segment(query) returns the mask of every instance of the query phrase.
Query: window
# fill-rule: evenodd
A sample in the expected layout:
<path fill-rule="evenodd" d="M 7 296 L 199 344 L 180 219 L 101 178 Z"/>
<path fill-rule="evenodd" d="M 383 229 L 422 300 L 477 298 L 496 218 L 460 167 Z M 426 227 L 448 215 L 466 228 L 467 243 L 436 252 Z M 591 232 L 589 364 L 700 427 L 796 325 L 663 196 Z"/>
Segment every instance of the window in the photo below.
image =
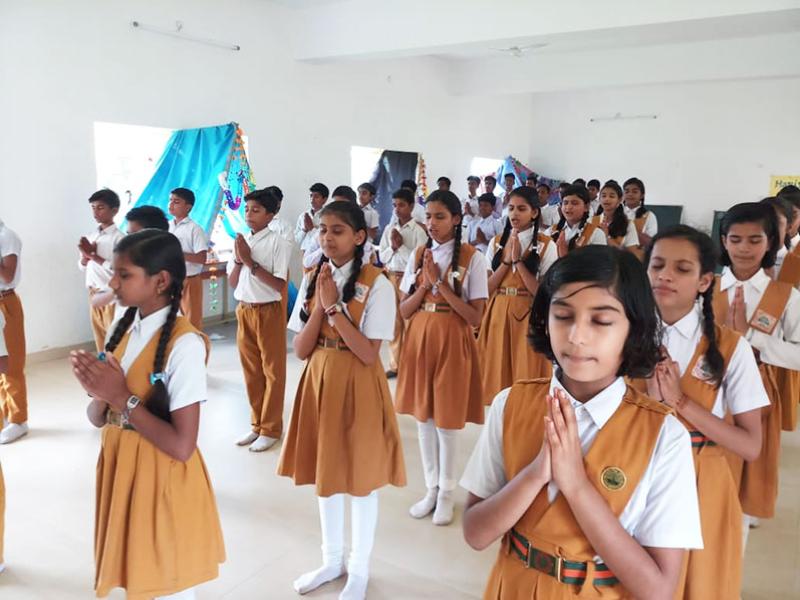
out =
<path fill-rule="evenodd" d="M 351 186 L 354 190 L 361 184 L 370 180 L 374 172 L 376 165 L 380 159 L 384 149 L 358 146 L 351 146 Z"/>
<path fill-rule="evenodd" d="M 481 178 L 481 180 L 488 175 L 496 175 L 497 171 L 504 161 L 501 159 L 497 159 L 481 157 L 474 157 L 471 162 L 470 167 L 470 175 L 475 175 Z M 479 188 L 479 193 L 484 193 L 484 189 L 483 182 Z"/>

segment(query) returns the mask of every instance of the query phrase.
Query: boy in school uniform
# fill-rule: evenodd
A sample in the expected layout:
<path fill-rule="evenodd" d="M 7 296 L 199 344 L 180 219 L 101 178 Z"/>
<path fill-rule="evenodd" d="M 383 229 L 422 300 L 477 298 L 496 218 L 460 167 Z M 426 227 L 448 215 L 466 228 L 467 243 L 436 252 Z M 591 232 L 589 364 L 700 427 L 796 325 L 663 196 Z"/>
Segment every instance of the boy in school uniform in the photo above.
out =
<path fill-rule="evenodd" d="M 447 176 L 442 176 L 437 179 L 437 186 L 438 190 L 443 191 L 449 191 L 451 186 L 451 181 Z"/>
<path fill-rule="evenodd" d="M 478 218 L 471 220 L 467 228 L 467 239 L 468 243 L 474 246 L 483 254 L 485 254 L 489 241 L 502 233 L 503 228 L 501 221 L 494 217 L 493 211 L 494 205 L 494 195 L 485 192 L 479 199 Z"/>
<path fill-rule="evenodd" d="M 78 244 L 80 254 L 79 267 L 85 274 L 85 285 L 88 290 L 90 318 L 97 351 L 101 353 L 105 344 L 106 332 L 114 318 L 114 303 L 99 307 L 95 307 L 92 302 L 94 296 L 109 290 L 109 282 L 113 274 L 112 267 L 113 249 L 124 236 L 114 223 L 114 219 L 120 207 L 119 197 L 114 191 L 104 188 L 92 194 L 88 201 L 92 209 L 93 216 L 98 225 L 88 236 L 81 237 Z"/>
<path fill-rule="evenodd" d="M 367 225 L 368 240 L 373 241 L 376 239 L 379 226 L 379 216 L 377 211 L 372 205 L 377 193 L 375 186 L 368 182 L 364 182 L 358 188 L 358 204 L 364 214 Z"/>
<path fill-rule="evenodd" d="M 0 574 L 5 570 L 3 550 L 4 534 L 5 498 L 5 486 L 1 466 L 0 469 Z M 1 334 L 5 327 L 5 322 L 2 311 L 0 314 L 0 375 L 7 373 L 8 365 L 8 352 L 6 347 L 4 335 Z"/>
<path fill-rule="evenodd" d="M 537 175 L 533 173 L 529 173 L 526 178 L 525 186 L 530 187 L 535 189 L 537 187 L 538 179 Z"/>
<path fill-rule="evenodd" d="M 411 217 L 427 231 L 425 208 L 424 209 L 425 197 L 417 195 L 417 186 L 416 182 L 410 179 L 406 179 L 401 182 L 400 189 L 409 189 L 415 197 L 415 202 Z M 397 218 L 394 213 L 390 222 L 390 226 L 396 224 Z"/>
<path fill-rule="evenodd" d="M 270 186 L 264 189 L 272 190 L 279 199 L 278 206 L 278 212 L 269 224 L 268 226 L 272 231 L 277 233 L 291 245 L 293 245 L 294 232 L 289 223 L 279 216 L 279 212 L 282 206 L 283 194 L 282 190 L 277 186 Z"/>
<path fill-rule="evenodd" d="M 600 204 L 600 200 L 599 196 L 601 187 L 600 181 L 596 179 L 592 179 L 588 181 L 586 186 L 589 193 L 590 201 L 590 213 L 593 215 L 597 213 Z"/>
<path fill-rule="evenodd" d="M 467 179 L 468 191 L 467 196 L 463 198 L 463 212 L 464 216 L 463 220 L 464 228 L 468 225 L 471 220 L 478 217 L 479 202 L 478 201 L 479 195 L 477 191 L 480 185 L 480 178 L 471 174 Z"/>
<path fill-rule="evenodd" d="M 0 444 L 6 444 L 16 440 L 28 433 L 27 416 L 27 391 L 24 371 L 26 355 L 23 306 L 14 289 L 19 285 L 21 270 L 21 242 L 19 237 L 0 220 L 0 316 L 3 320 L 1 324 L 4 355 L 6 355 L 6 368 L 0 371 L 0 409 L 5 425 L 0 433 Z M 2 563 L 2 542 L 0 538 L 0 563 Z"/>
<path fill-rule="evenodd" d="M 397 218 L 397 223 L 384 229 L 379 248 L 379 257 L 396 289 L 399 299 L 399 284 L 407 267 L 408 261 L 416 248 L 425 244 L 428 238 L 426 231 L 411 217 L 414 204 L 414 194 L 408 189 L 399 189 L 393 195 L 394 212 Z M 389 368 L 386 372 L 387 377 L 392 378 L 397 376 L 399 360 L 405 323 L 397 310 L 394 337 L 389 346 L 390 350 Z"/>
<path fill-rule="evenodd" d="M 295 228 L 295 240 L 303 254 L 310 249 L 314 249 L 318 233 L 319 221 L 319 212 L 324 206 L 328 200 L 329 192 L 328 187 L 321 183 L 315 183 L 309 188 L 310 196 L 310 208 L 299 216 Z"/>
<path fill-rule="evenodd" d="M 181 302 L 181 311 L 196 329 L 202 330 L 203 306 L 203 289 L 201 275 L 207 257 L 209 242 L 204 230 L 188 216 L 195 203 L 195 196 L 193 192 L 186 188 L 179 187 L 172 190 L 169 199 L 169 212 L 174 218 L 170 223 L 169 231 L 179 239 L 183 250 L 186 266 L 186 275 Z"/>
<path fill-rule="evenodd" d="M 283 407 L 286 373 L 286 320 L 282 294 L 286 286 L 291 247 L 288 241 L 267 227 L 278 209 L 279 199 L 274 190 L 265 189 L 252 192 L 246 196 L 245 222 L 251 231 L 247 235 L 237 234 L 233 254 L 227 268 L 230 285 L 234 288 L 234 298 L 239 301 L 236 311 L 238 323 L 237 342 L 251 409 L 251 431 L 236 443 L 241 446 L 248 445 L 251 452 L 261 452 L 269 449 L 280 439 L 283 429 Z"/>
<path fill-rule="evenodd" d="M 158 229 L 164 231 L 169 231 L 170 225 L 164 213 L 159 207 L 146 205 L 132 208 L 125 216 L 128 226 L 128 234 L 135 233 L 144 229 Z"/>
<path fill-rule="evenodd" d="M 540 182 L 536 187 L 538 196 L 541 216 L 541 222 L 542 230 L 555 225 L 560 219 L 559 208 L 558 204 L 550 205 L 549 201 L 552 191 L 549 185 Z"/>
<path fill-rule="evenodd" d="M 507 207 L 511 193 L 516 185 L 516 177 L 514 173 L 505 173 L 504 178 L 504 192 L 502 198 L 502 205 L 501 218 L 506 218 L 508 210 Z"/>

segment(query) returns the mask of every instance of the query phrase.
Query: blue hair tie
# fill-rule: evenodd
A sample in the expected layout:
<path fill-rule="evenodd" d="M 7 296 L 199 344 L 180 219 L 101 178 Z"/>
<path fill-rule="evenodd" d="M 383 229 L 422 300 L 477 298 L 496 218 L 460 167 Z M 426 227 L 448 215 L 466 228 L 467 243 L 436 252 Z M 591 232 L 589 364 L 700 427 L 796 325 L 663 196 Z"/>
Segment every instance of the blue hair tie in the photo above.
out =
<path fill-rule="evenodd" d="M 103 361 L 107 360 L 106 359 L 106 353 L 104 352 L 99 352 L 97 355 L 98 360 Z"/>
<path fill-rule="evenodd" d="M 150 376 L 150 384 L 155 386 L 156 382 L 160 381 L 164 382 L 165 378 L 165 374 L 162 372 L 158 373 L 151 373 Z"/>

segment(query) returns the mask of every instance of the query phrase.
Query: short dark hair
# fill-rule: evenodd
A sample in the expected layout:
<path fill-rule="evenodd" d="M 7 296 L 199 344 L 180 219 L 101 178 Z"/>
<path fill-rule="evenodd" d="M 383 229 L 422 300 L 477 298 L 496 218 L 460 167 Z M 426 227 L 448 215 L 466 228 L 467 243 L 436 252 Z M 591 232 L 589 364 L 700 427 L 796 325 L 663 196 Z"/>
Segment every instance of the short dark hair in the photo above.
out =
<path fill-rule="evenodd" d="M 600 189 L 601 185 L 600 181 L 596 179 L 592 179 L 587 182 L 586 186 L 587 188 L 591 187 L 595 187 L 599 189 Z"/>
<path fill-rule="evenodd" d="M 534 173 L 532 172 L 528 174 L 526 178 L 526 181 L 534 181 L 534 182 L 538 181 L 538 176 Z"/>
<path fill-rule="evenodd" d="M 470 182 L 480 184 L 480 177 L 472 175 L 471 175 L 467 177 L 467 181 Z"/>
<path fill-rule="evenodd" d="M 406 189 L 408 189 L 412 191 L 412 193 L 415 193 L 417 189 L 417 184 L 414 180 L 408 179 L 406 179 L 401 182 L 400 187 Z"/>
<path fill-rule="evenodd" d="M 400 200 L 413 205 L 415 201 L 414 194 L 412 191 L 406 188 L 400 188 L 393 193 L 392 198 Z"/>
<path fill-rule="evenodd" d="M 781 198 L 791 203 L 796 209 L 800 209 L 800 188 L 794 185 L 789 185 L 785 186 L 777 193 L 777 197 Z"/>
<path fill-rule="evenodd" d="M 308 189 L 312 193 L 318 193 L 325 198 L 329 198 L 329 190 L 327 186 L 322 183 L 315 183 Z"/>
<path fill-rule="evenodd" d="M 143 229 L 157 229 L 165 231 L 169 231 L 169 223 L 162 209 L 155 206 L 146 205 L 135 207 L 128 212 L 125 217 L 128 222 L 136 222 L 140 224 Z"/>
<path fill-rule="evenodd" d="M 375 186 L 369 182 L 365 182 L 358 186 L 358 190 L 362 190 L 363 189 L 367 191 L 372 195 L 374 196 L 377 194 L 377 190 Z"/>
<path fill-rule="evenodd" d="M 552 192 L 551 188 L 548 184 L 541 182 L 539 182 L 536 187 L 539 188 L 544 188 L 550 193 Z"/>
<path fill-rule="evenodd" d="M 570 183 L 566 181 L 562 181 L 558 186 L 561 190 L 565 189 L 571 185 Z"/>
<path fill-rule="evenodd" d="M 478 203 L 489 203 L 494 207 L 496 203 L 497 197 L 492 193 L 488 192 L 480 195 L 478 198 Z"/>
<path fill-rule="evenodd" d="M 515 174 L 511 172 L 508 172 L 504 174 L 504 179 L 505 179 L 510 177 L 515 179 L 516 181 L 516 176 Z"/>
<path fill-rule="evenodd" d="M 170 194 L 174 195 L 183 200 L 188 204 L 193 206 L 195 203 L 195 195 L 192 190 L 183 187 L 179 187 L 171 190 Z"/>
<path fill-rule="evenodd" d="M 589 196 L 588 191 L 585 186 L 572 184 L 567 186 L 563 188 L 562 194 L 562 198 L 568 196 L 574 195 L 579 197 L 585 204 L 589 204 L 591 200 Z"/>
<path fill-rule="evenodd" d="M 445 183 L 449 186 L 451 186 L 451 181 L 448 177 L 444 176 L 442 176 L 437 179 L 437 184 L 440 183 Z"/>
<path fill-rule="evenodd" d="M 732 225 L 744 223 L 757 223 L 761 225 L 769 241 L 768 249 L 763 258 L 761 264 L 762 268 L 769 268 L 775 265 L 778 250 L 782 242 L 778 237 L 778 229 L 777 216 L 774 209 L 769 205 L 756 202 L 748 202 L 735 205 L 726 211 L 720 223 L 720 237 L 726 237 Z M 720 243 L 721 247 L 720 258 L 720 264 L 729 267 L 732 263 L 724 244 Z"/>
<path fill-rule="evenodd" d="M 484 182 L 489 181 L 490 181 L 496 184 L 497 182 L 496 178 L 492 175 L 488 175 L 484 177 Z"/>
<path fill-rule="evenodd" d="M 343 198 L 351 202 L 355 203 L 357 198 L 356 193 L 350 186 L 340 185 L 335 188 L 332 194 L 332 197 L 338 197 Z"/>
<path fill-rule="evenodd" d="M 120 199 L 116 192 L 108 188 L 102 188 L 91 195 L 88 200 L 90 204 L 94 202 L 102 202 L 112 209 L 120 207 Z"/>
<path fill-rule="evenodd" d="M 529 322 L 529 341 L 535 350 L 543 354 L 552 361 L 556 361 L 548 333 L 549 310 L 553 295 L 563 286 L 572 283 L 583 282 L 607 289 L 621 302 L 630 325 L 628 337 L 624 344 L 622 362 L 617 375 L 634 378 L 649 377 L 661 358 L 661 328 L 658 317 L 658 311 L 644 266 L 634 254 L 611 246 L 589 245 L 575 249 L 557 260 L 545 274 L 540 283 L 533 301 Z"/>
<path fill-rule="evenodd" d="M 571 183 L 574 185 L 578 185 L 586 187 L 586 181 L 582 178 L 577 178 Z"/>
<path fill-rule="evenodd" d="M 271 188 L 265 188 L 260 190 L 256 190 L 248 194 L 244 197 L 245 202 L 254 201 L 262 205 L 268 213 L 276 214 L 279 210 L 281 201 L 277 194 Z"/>
<path fill-rule="evenodd" d="M 278 186 L 272 185 L 265 188 L 265 189 L 273 191 L 280 201 L 282 201 L 284 196 L 282 191 Z"/>

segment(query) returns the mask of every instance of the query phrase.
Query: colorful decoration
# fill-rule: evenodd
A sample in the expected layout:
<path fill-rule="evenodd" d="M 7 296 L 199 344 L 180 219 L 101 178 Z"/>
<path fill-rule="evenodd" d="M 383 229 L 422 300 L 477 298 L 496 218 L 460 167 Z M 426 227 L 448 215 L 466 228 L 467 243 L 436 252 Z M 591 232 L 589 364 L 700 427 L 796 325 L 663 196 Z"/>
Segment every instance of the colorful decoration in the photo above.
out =
<path fill-rule="evenodd" d="M 208 269 L 210 274 L 208 287 L 209 295 L 208 294 L 209 302 L 209 307 L 212 314 L 216 314 L 219 309 L 219 284 L 217 272 L 218 270 L 216 266 L 212 266 Z"/>
<path fill-rule="evenodd" d="M 221 208 L 215 226 L 224 229 L 230 238 L 234 238 L 236 233 L 245 231 L 243 198 L 251 191 L 256 189 L 256 183 L 248 161 L 244 144 L 243 132 L 240 126 L 236 123 L 236 130 L 230 154 L 227 171 L 220 173 L 218 178 L 222 194 Z"/>
<path fill-rule="evenodd" d="M 505 173 L 514 173 L 516 180 L 515 185 L 520 186 L 525 185 L 528 174 L 534 174 L 537 178 L 537 183 L 543 183 L 549 186 L 551 190 L 551 195 L 549 201 L 550 205 L 559 203 L 558 187 L 562 180 L 554 179 L 540 175 L 522 163 L 514 157 L 509 155 L 498 168 L 496 172 L 496 177 L 498 185 L 502 185 Z"/>
<path fill-rule="evenodd" d="M 428 194 L 427 182 L 426 169 L 425 161 L 421 153 L 418 160 L 418 178 L 417 183 L 418 187 L 417 191 L 424 198 L 426 198 Z"/>

